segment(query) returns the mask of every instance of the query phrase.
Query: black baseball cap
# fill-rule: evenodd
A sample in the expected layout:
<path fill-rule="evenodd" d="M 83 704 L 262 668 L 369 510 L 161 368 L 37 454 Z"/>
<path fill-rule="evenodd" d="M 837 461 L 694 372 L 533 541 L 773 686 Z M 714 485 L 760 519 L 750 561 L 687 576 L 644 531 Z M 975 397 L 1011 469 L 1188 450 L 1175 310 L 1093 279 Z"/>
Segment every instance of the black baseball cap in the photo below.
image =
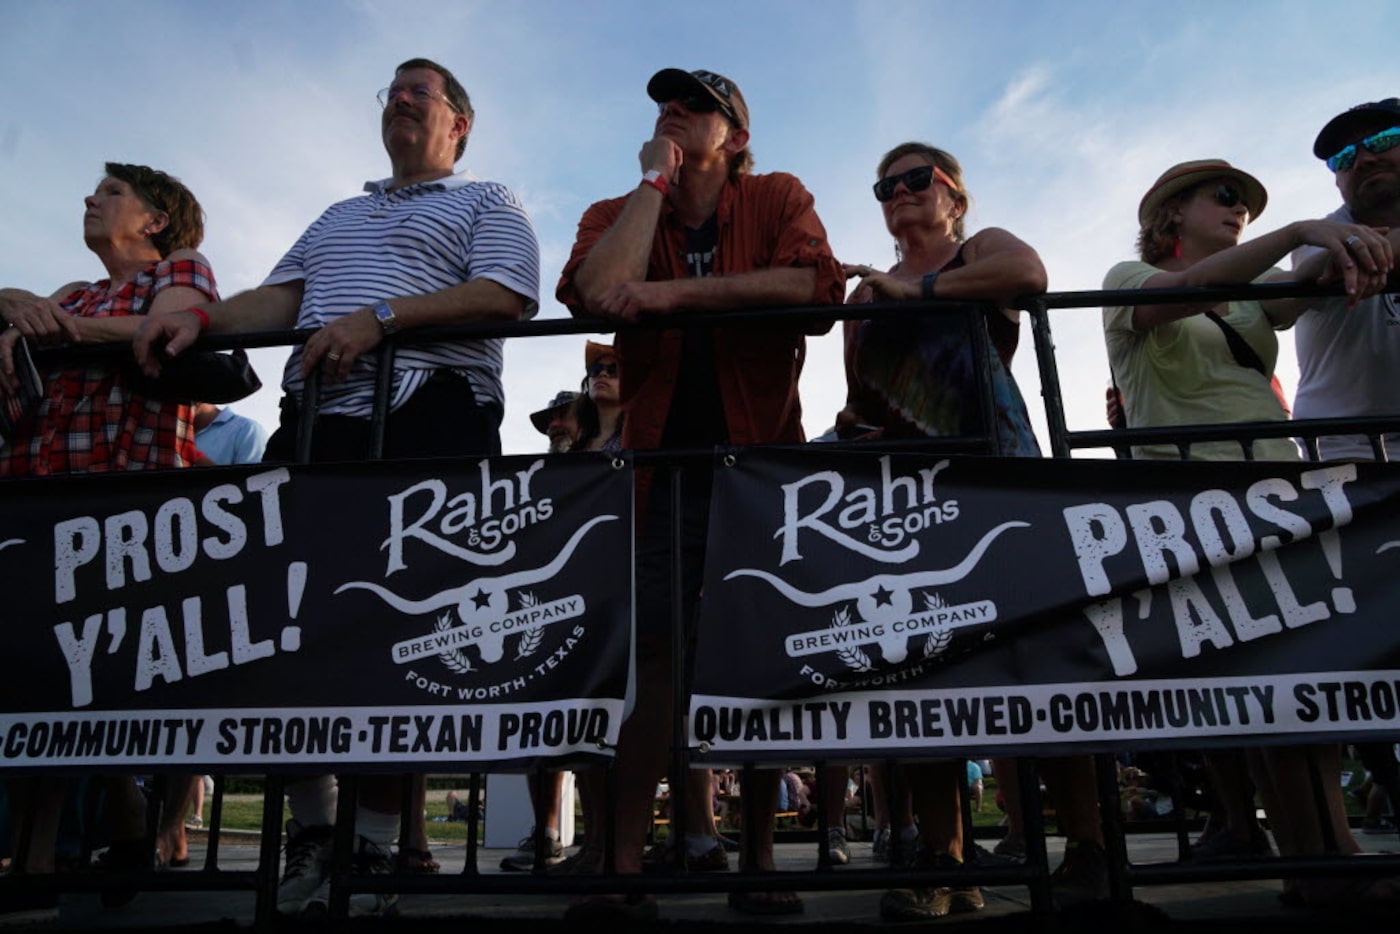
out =
<path fill-rule="evenodd" d="M 1393 97 L 1382 100 L 1359 104 L 1336 116 L 1323 127 L 1315 141 L 1313 151 L 1317 158 L 1325 160 L 1337 153 L 1360 133 L 1373 126 L 1391 119 L 1400 126 L 1400 98 Z"/>
<path fill-rule="evenodd" d="M 702 70 L 689 72 L 674 68 L 667 68 L 656 73 L 648 82 L 647 93 L 658 104 L 690 96 L 712 97 L 720 110 L 740 128 L 749 129 L 749 112 L 743 96 L 738 87 L 731 79 L 713 72 Z"/>

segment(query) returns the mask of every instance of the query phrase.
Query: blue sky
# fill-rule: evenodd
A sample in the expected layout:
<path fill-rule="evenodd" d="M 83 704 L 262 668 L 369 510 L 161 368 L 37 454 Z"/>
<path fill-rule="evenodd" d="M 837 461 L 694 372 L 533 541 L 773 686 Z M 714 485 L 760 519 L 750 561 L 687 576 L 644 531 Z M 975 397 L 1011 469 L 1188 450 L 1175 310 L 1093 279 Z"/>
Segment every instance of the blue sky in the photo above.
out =
<path fill-rule="evenodd" d="M 204 246 L 226 295 L 255 286 L 322 209 L 388 172 L 374 95 L 404 58 L 427 55 L 453 69 L 471 94 L 478 116 L 462 167 L 515 188 L 534 220 L 542 246 L 542 317 L 564 316 L 552 293 L 582 212 L 592 201 L 630 191 L 639 175 L 636 155 L 654 120 L 644 83 L 661 67 L 716 70 L 739 82 L 751 107 L 757 171 L 792 171 L 812 190 L 838 258 L 887 267 L 894 254 L 870 189 L 879 155 L 903 140 L 926 139 L 960 158 L 974 203 L 969 228 L 1005 227 L 1041 251 L 1054 290 L 1097 289 L 1107 268 L 1132 254 L 1137 201 L 1158 173 L 1179 160 L 1221 156 L 1258 176 L 1270 190 L 1269 207 L 1249 235 L 1330 211 L 1339 203 L 1329 173 L 1310 153 L 1323 122 L 1352 104 L 1400 93 L 1392 62 L 1400 6 L 1389 0 L 1333 6 L 1310 2 L 1084 2 L 1075 4 L 717 0 L 700 4 L 532 0 L 401 4 L 373 0 L 0 2 L 0 77 L 10 93 L 0 115 L 0 187 L 7 214 L 0 228 L 0 283 L 45 293 L 72 279 L 102 276 L 81 238 L 82 203 L 108 160 L 147 163 L 183 178 L 209 215 Z M 507 347 L 504 450 L 524 454 L 544 447 L 527 414 L 581 377 L 583 336 L 515 340 Z M 1097 309 L 1059 312 L 1052 323 L 1071 428 L 1101 428 L 1107 370 Z M 839 339 L 835 334 L 813 341 L 801 387 L 809 435 L 825 431 L 845 397 Z M 268 388 L 234 408 L 273 425 L 283 352 L 262 350 L 255 357 Z M 1044 442 L 1043 409 L 1028 331 L 1014 367 Z M 1280 376 L 1289 392 L 1296 377 L 1291 338 L 1283 334 Z"/>

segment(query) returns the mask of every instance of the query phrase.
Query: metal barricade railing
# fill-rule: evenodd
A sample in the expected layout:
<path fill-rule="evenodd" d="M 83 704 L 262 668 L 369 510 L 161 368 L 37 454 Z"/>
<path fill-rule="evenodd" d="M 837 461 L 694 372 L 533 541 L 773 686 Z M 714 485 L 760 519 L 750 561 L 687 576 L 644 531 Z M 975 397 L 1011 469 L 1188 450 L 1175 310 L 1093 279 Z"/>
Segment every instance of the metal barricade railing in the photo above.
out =
<path fill-rule="evenodd" d="M 1024 886 L 1030 893 L 1033 914 L 1043 922 L 1054 913 L 1034 757 L 1017 758 L 1029 859 L 1020 866 L 985 866 L 972 859 L 962 871 L 860 869 L 835 872 L 821 844 L 815 870 L 709 875 L 684 872 L 621 876 L 613 874 L 610 851 L 601 876 L 510 875 L 478 872 L 478 827 L 484 775 L 469 774 L 470 812 L 464 864 L 460 872 L 435 875 L 366 876 L 349 873 L 357 787 L 352 776 L 341 783 L 332 878 L 331 917 L 344 917 L 349 896 L 354 892 L 535 894 L 544 892 L 578 894 L 641 891 L 652 893 L 734 892 L 778 888 L 798 891 L 971 884 Z M 1368 434 L 1378 460 L 1385 459 L 1380 434 L 1400 430 L 1400 416 L 1127 430 L 1070 431 L 1067 424 L 1050 324 L 1051 310 L 1145 303 L 1190 302 L 1332 294 L 1337 290 L 1310 285 L 1279 284 L 1231 288 L 1052 293 L 1027 297 L 1013 304 L 1029 313 L 1052 457 L 1069 458 L 1077 450 L 1110 449 L 1124 453 L 1133 444 L 1174 443 L 1185 458 L 1188 444 L 1203 441 L 1298 437 L 1315 460 L 1319 435 Z M 190 873 L 149 873 L 115 879 L 87 876 L 60 876 L 47 880 L 0 879 L 0 887 L 23 884 L 66 891 L 95 891 L 120 883 L 151 891 L 252 890 L 257 894 L 256 922 L 260 926 L 274 922 L 285 776 L 266 776 L 258 869 L 248 874 L 217 869 L 224 784 L 222 777 L 216 781 L 205 866 Z M 1202 864 L 1184 861 L 1137 866 L 1129 861 L 1112 756 L 1101 753 L 1096 759 L 1114 899 L 1131 900 L 1133 886 L 1204 880 L 1217 881 L 1344 873 L 1348 869 L 1327 856 Z M 580 318 L 438 327 L 395 335 L 380 351 L 369 460 L 383 456 L 393 355 L 398 345 L 433 340 L 613 333 L 619 327 L 612 321 Z M 767 326 L 909 315 L 914 304 L 886 302 L 851 309 L 826 307 L 684 314 L 637 323 L 641 329 Z M 691 772 L 693 750 L 684 746 L 684 639 L 676 638 L 672 674 L 676 686 L 674 735 L 679 739 L 672 751 L 672 807 L 682 808 L 684 780 Z M 880 444 L 880 450 L 907 448 L 936 453 L 987 453 L 995 450 L 995 439 L 984 436 Z M 201 348 L 264 347 L 304 343 L 313 331 L 293 331 L 204 338 Z M 686 463 L 707 463 L 715 451 L 634 452 L 638 465 L 674 467 L 683 478 Z M 920 311 L 961 314 L 976 323 L 983 312 L 979 304 L 938 301 L 919 304 Z M 297 461 L 310 462 L 314 441 L 314 417 L 304 417 L 296 443 Z M 983 425 L 994 432 L 990 374 L 979 366 Z M 320 375 L 312 374 L 299 401 L 302 413 L 316 413 Z M 1368 857 L 1367 872 L 1400 872 L 1400 857 Z M 979 359 L 988 352 L 986 328 L 973 327 L 971 352 Z M 80 355 L 119 355 L 129 352 L 120 346 L 75 348 Z M 1186 855 L 1187 826 L 1179 819 L 1174 826 L 1180 855 Z M 825 840 L 831 816 L 818 813 L 818 841 Z M 968 844 L 973 840 L 966 793 L 962 799 Z M 674 506 L 679 507 L 685 492 L 679 482 L 670 488 Z M 815 766 L 842 761 L 821 753 L 812 759 Z M 680 602 L 672 607 L 675 631 L 680 633 Z M 614 812 L 611 780 L 606 794 L 609 814 Z M 671 826 L 678 833 L 683 815 L 676 811 Z M 745 830 L 745 845 L 752 847 L 756 835 Z M 401 838 L 411 816 L 404 807 Z M 682 570 L 677 548 L 675 574 Z M 757 765 L 744 763 L 748 777 Z M 839 441 L 827 447 L 853 448 Z"/>

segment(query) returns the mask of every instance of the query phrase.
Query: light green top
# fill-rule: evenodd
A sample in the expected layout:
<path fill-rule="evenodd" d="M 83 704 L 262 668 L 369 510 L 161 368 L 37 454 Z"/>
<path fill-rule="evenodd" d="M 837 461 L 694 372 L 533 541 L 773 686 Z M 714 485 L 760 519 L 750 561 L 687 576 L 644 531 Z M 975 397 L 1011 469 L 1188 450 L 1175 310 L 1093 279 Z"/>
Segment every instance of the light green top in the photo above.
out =
<path fill-rule="evenodd" d="M 1235 360 L 1220 326 L 1201 313 L 1136 331 L 1132 322 L 1133 306 L 1103 308 L 1103 325 L 1110 364 L 1123 399 L 1128 427 L 1135 428 L 1216 424 L 1232 422 L 1283 421 L 1288 417 L 1267 376 Z M 1271 376 L 1277 359 L 1278 345 L 1273 329 L 1258 302 L 1230 302 L 1223 317 L 1255 351 Z M 1161 270 L 1138 260 L 1116 264 L 1105 277 L 1104 290 L 1137 289 Z M 1236 442 L 1193 443 L 1189 452 L 1192 460 L 1242 460 L 1244 448 Z M 1254 445 L 1255 460 L 1300 460 L 1300 454 L 1292 439 L 1258 439 Z M 1175 445 L 1134 447 L 1135 458 L 1179 459 Z"/>

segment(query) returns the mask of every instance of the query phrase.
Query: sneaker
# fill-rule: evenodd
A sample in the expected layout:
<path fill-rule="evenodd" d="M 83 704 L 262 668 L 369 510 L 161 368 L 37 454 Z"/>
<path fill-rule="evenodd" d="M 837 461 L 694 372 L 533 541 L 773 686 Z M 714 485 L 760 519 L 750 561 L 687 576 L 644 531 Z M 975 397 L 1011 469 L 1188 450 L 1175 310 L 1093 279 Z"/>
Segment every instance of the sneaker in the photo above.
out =
<path fill-rule="evenodd" d="M 872 859 L 878 862 L 888 863 L 890 859 L 890 851 L 891 831 L 888 827 L 877 830 L 874 836 L 872 847 Z"/>
<path fill-rule="evenodd" d="M 1098 843 L 1087 841 L 1069 841 L 1066 845 L 1062 862 L 1051 875 L 1052 894 L 1056 905 L 1060 909 L 1089 902 L 1107 899 L 1110 893 L 1109 877 L 1106 852 Z"/>
<path fill-rule="evenodd" d="M 693 872 L 727 872 L 730 867 L 728 855 L 723 846 L 718 843 L 699 857 L 686 855 L 686 868 Z"/>
<path fill-rule="evenodd" d="M 1364 820 L 1361 826 L 1361 830 L 1363 834 L 1372 835 L 1397 834 L 1397 826 L 1388 819 L 1382 817 L 1374 820 Z"/>
<path fill-rule="evenodd" d="M 1231 834 L 1223 829 L 1208 836 L 1204 835 L 1190 848 L 1190 859 L 1204 861 L 1241 859 L 1242 860 L 1273 857 L 1275 853 L 1266 832 L 1256 821 L 1250 832 L 1250 840 L 1246 843 L 1241 843 L 1235 840 Z"/>
<path fill-rule="evenodd" d="M 691 872 L 727 872 L 729 868 L 729 858 L 723 846 L 717 843 L 700 856 L 692 856 L 687 853 L 685 857 L 685 869 Z M 643 871 L 648 872 L 670 872 L 678 869 L 678 858 L 675 849 L 665 844 L 658 843 L 647 849 L 643 855 Z"/>
<path fill-rule="evenodd" d="M 356 839 L 356 850 L 352 858 L 352 872 L 361 875 L 392 875 L 394 870 L 393 854 L 388 850 L 359 835 Z M 398 897 L 396 893 L 381 893 L 357 892 L 349 896 L 348 917 L 353 918 L 388 915 L 395 913 Z M 329 912 L 330 880 L 326 878 L 311 897 L 302 912 L 303 918 L 316 918 L 325 916 Z"/>
<path fill-rule="evenodd" d="M 850 853 L 845 832 L 839 828 L 830 828 L 827 833 L 827 854 L 831 865 L 847 865 L 850 861 Z"/>
<path fill-rule="evenodd" d="M 949 914 L 975 912 L 986 906 L 980 887 L 975 886 L 957 887 L 944 886 L 918 889 L 897 889 L 886 892 L 881 898 L 880 913 L 882 920 L 896 922 L 922 921 L 943 917 Z M 961 862 L 946 854 L 918 858 L 917 868 L 948 869 L 961 866 Z"/>
<path fill-rule="evenodd" d="M 993 855 L 1022 864 L 1026 857 L 1026 845 L 1024 835 L 1009 831 L 992 850 Z"/>
<path fill-rule="evenodd" d="M 949 889 L 949 914 L 969 913 L 979 911 L 985 907 L 985 901 L 980 887 L 974 886 Z"/>
<path fill-rule="evenodd" d="M 892 836 L 889 845 L 889 862 L 893 869 L 911 869 L 917 867 L 922 851 L 921 840 L 916 836 L 907 840 Z"/>
<path fill-rule="evenodd" d="M 533 827 L 531 833 L 519 842 L 516 852 L 502 860 L 500 866 L 501 870 L 526 872 L 533 871 L 535 864 L 535 829 Z M 563 860 L 563 847 L 560 840 L 546 836 L 547 851 L 543 863 L 546 868 L 556 865 Z"/>
<path fill-rule="evenodd" d="M 1012 868 L 1022 864 L 1024 860 L 992 852 L 979 844 L 974 843 L 970 849 L 965 847 L 964 851 L 967 862 L 983 867 L 998 868 Z"/>
<path fill-rule="evenodd" d="M 577 875 L 600 875 L 603 867 L 603 851 L 599 848 L 586 845 L 573 854 L 563 859 L 546 870 L 548 875 L 554 876 Z"/>
<path fill-rule="evenodd" d="M 879 909 L 881 919 L 890 922 L 918 922 L 943 917 L 949 914 L 951 909 L 951 890 L 947 888 L 924 888 L 920 889 L 897 889 L 888 891 L 881 897 Z"/>
<path fill-rule="evenodd" d="M 284 872 L 277 893 L 277 910 L 279 914 L 299 915 L 321 887 L 328 874 L 333 835 L 333 828 L 327 825 L 304 827 L 294 819 L 288 821 Z"/>

